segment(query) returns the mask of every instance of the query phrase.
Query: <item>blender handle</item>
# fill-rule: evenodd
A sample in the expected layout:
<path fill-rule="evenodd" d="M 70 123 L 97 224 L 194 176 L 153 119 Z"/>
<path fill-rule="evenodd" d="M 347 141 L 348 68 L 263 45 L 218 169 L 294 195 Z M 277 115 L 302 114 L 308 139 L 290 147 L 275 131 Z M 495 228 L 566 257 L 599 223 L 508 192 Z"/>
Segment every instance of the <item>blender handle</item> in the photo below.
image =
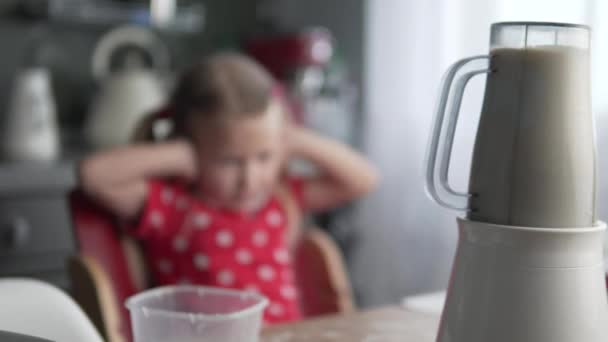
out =
<path fill-rule="evenodd" d="M 448 181 L 449 167 L 452 152 L 453 142 L 456 126 L 462 102 L 462 98 L 467 84 L 473 77 L 482 74 L 486 74 L 490 72 L 490 69 L 482 69 L 469 72 L 462 75 L 457 82 L 455 87 L 455 91 L 450 108 L 450 112 L 446 135 L 446 137 L 443 142 L 443 152 L 440 164 L 440 181 L 442 186 L 447 192 L 456 196 L 470 197 L 471 194 L 453 190 Z"/>
<path fill-rule="evenodd" d="M 432 126 L 432 131 L 427 152 L 426 175 L 426 188 L 427 192 L 432 199 L 440 205 L 447 208 L 457 210 L 468 210 L 468 203 L 455 203 L 446 199 L 442 198 L 437 190 L 438 187 L 436 183 L 435 177 L 438 149 L 444 122 L 446 108 L 453 81 L 457 72 L 465 65 L 474 60 L 489 59 L 489 55 L 479 55 L 466 58 L 458 61 L 448 68 L 442 80 L 437 106 Z M 489 73 L 491 69 L 482 69 L 473 71 L 466 73 L 459 78 L 452 101 L 448 124 L 446 128 L 446 136 L 443 142 L 442 149 L 442 157 L 440 167 L 440 186 L 448 193 L 456 197 L 465 198 L 469 198 L 472 194 L 459 192 L 455 191 L 448 183 L 448 173 L 454 135 L 463 95 L 466 86 L 472 77 L 480 74 Z"/>

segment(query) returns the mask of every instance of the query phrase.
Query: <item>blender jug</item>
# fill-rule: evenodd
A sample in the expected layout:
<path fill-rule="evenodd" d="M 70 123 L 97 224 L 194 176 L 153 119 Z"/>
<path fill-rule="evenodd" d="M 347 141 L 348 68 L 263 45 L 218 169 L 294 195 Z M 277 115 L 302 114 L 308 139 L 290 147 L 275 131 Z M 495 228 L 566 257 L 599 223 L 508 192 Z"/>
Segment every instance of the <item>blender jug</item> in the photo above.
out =
<path fill-rule="evenodd" d="M 490 54 L 466 58 L 453 64 L 444 75 L 427 158 L 427 189 L 432 198 L 442 206 L 467 211 L 467 218 L 474 221 L 530 227 L 591 227 L 595 221 L 595 185 L 596 169 L 594 131 L 591 110 L 589 56 L 590 32 L 587 26 L 559 23 L 506 22 L 493 24 L 491 28 Z M 484 99 L 474 147 L 469 183 L 469 191 L 465 193 L 454 190 L 448 182 L 449 166 L 453 139 L 463 93 L 468 82 L 474 75 L 487 75 Z M 475 60 L 487 60 L 489 67 L 467 72 L 458 78 L 452 92 L 452 84 L 458 70 Z"/>

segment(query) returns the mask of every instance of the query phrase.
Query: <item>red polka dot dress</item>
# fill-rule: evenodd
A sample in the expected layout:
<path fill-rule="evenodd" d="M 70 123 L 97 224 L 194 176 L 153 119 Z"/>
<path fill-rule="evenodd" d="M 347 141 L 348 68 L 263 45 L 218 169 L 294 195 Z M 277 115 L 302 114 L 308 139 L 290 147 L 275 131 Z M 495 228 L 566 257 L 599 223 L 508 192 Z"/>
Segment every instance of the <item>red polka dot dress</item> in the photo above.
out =
<path fill-rule="evenodd" d="M 300 318 L 297 290 L 286 236 L 288 224 L 285 209 L 276 198 L 271 199 L 257 214 L 246 216 L 230 211 L 207 206 L 192 196 L 181 186 L 166 181 L 150 181 L 148 198 L 138 226 L 134 231 L 134 235 L 142 241 L 145 253 L 156 281 L 160 285 L 186 283 L 256 291 L 268 297 L 270 302 L 264 314 L 266 323 L 275 323 L 293 321 Z M 292 192 L 298 193 L 296 182 L 292 182 Z"/>

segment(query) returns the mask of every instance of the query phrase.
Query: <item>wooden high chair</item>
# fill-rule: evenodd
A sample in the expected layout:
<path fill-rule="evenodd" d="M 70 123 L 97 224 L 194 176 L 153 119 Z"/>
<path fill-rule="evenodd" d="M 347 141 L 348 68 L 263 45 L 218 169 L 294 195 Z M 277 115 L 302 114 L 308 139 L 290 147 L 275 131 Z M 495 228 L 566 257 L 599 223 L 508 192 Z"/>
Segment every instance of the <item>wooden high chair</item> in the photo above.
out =
<path fill-rule="evenodd" d="M 81 194 L 75 191 L 70 199 L 75 229 L 81 253 L 70 261 L 70 272 L 74 297 L 88 315 L 107 342 L 132 342 L 129 314 L 123 304 L 127 297 L 150 287 L 147 268 L 137 242 L 120 231 L 111 215 L 100 208 Z M 348 312 L 354 309 L 352 294 L 342 258 L 336 245 L 328 235 L 319 229 L 306 229 L 294 255 L 298 285 L 300 289 L 302 312 L 306 318 L 323 314 Z"/>

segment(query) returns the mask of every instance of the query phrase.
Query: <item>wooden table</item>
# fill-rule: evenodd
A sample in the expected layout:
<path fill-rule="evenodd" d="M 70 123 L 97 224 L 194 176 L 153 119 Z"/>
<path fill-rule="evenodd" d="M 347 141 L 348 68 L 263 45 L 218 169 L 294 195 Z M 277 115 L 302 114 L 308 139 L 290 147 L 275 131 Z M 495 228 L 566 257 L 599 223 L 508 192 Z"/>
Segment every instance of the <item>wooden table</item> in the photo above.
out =
<path fill-rule="evenodd" d="M 324 317 L 292 324 L 282 325 L 268 328 L 263 333 L 260 342 L 301 342 L 305 341 L 314 342 L 330 341 L 335 342 L 434 342 L 440 317 L 433 315 L 420 313 L 411 311 L 395 306 L 345 315 Z"/>

